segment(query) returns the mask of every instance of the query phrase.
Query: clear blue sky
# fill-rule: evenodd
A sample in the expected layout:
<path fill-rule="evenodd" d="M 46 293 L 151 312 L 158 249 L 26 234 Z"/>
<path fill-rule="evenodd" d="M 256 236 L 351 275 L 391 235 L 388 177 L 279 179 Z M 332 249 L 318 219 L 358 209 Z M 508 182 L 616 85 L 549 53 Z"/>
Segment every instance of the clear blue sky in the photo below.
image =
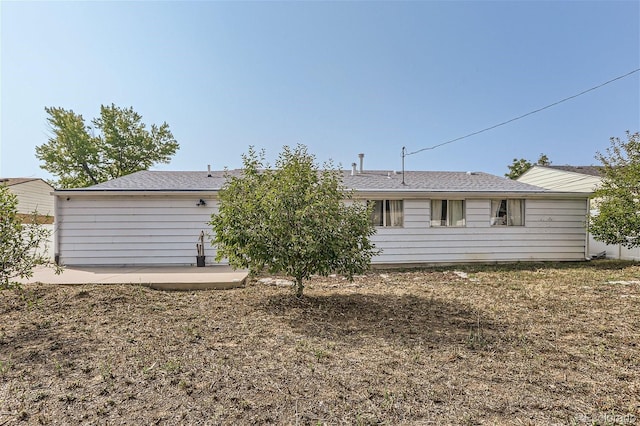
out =
<path fill-rule="evenodd" d="M 162 170 L 193 170 L 241 166 L 241 155 L 251 145 L 264 149 L 273 161 L 283 145 L 306 144 L 321 162 L 330 158 L 347 168 L 364 151 L 366 169 L 400 169 L 402 145 L 413 151 L 469 134 L 563 99 L 640 67 L 640 1 L 531 1 L 293 2 L 1 2 L 1 177 L 49 177 L 34 156 L 35 147 L 48 141 L 45 106 L 59 106 L 82 114 L 87 121 L 97 116 L 101 103 L 134 108 L 147 124 L 167 122 L 181 147 L 170 164 L 157 167 Z M 514 157 L 536 160 L 540 153 L 546 153 L 554 164 L 595 165 L 594 153 L 607 149 L 610 137 L 640 130 L 640 72 L 596 90 L 503 127 L 407 158 L 407 170 L 483 171 L 503 175 Z"/>

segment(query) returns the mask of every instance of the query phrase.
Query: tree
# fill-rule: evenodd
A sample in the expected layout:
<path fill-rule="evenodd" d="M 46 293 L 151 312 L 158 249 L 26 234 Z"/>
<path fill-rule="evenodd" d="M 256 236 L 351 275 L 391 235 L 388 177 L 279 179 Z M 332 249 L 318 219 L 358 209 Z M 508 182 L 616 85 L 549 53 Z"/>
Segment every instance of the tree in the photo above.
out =
<path fill-rule="evenodd" d="M 590 231 L 594 238 L 607 244 L 620 244 L 629 248 L 640 246 L 640 132 L 632 134 L 627 130 L 627 141 L 622 141 L 616 137 L 610 138 L 611 146 L 606 150 L 606 154 L 597 153 L 596 157 L 602 164 L 602 179 L 601 184 L 594 194 L 598 213 L 590 218 Z"/>
<path fill-rule="evenodd" d="M 551 162 L 546 154 L 541 153 L 536 163 L 532 163 L 529 161 L 523 158 L 518 159 L 514 158 L 512 164 L 508 166 L 509 172 L 504 175 L 513 180 L 517 179 L 527 171 L 534 165 L 547 166 L 551 165 Z"/>
<path fill-rule="evenodd" d="M 179 147 L 166 122 L 159 126 L 153 124 L 149 130 L 142 121 L 142 117 L 131 108 L 120 108 L 113 105 L 101 106 L 100 117 L 92 119 L 92 127 L 86 125 L 82 115 L 57 107 L 44 107 L 48 115 L 47 121 L 52 133 L 47 143 L 36 147 L 36 157 L 45 163 L 40 166 L 58 178 L 54 185 L 61 188 L 85 187 L 149 168 L 158 163 L 168 163 Z"/>
<path fill-rule="evenodd" d="M 243 168 L 240 176 L 227 175 L 227 181 L 219 194 L 219 212 L 213 214 L 210 223 L 215 234 L 212 242 L 218 249 L 216 259 L 228 258 L 231 265 L 238 268 L 249 268 L 253 272 L 266 270 L 271 273 L 283 273 L 295 279 L 294 288 L 297 296 L 302 297 L 304 287 L 303 282 L 314 274 L 326 276 L 331 273 L 343 273 L 351 280 L 354 274 L 361 273 L 369 267 L 372 256 L 379 252 L 368 239 L 375 231 L 370 219 L 370 211 L 365 203 L 353 200 L 353 192 L 345 190 L 342 183 L 342 173 L 327 162 L 321 170 L 317 167 L 314 156 L 308 153 L 306 147 L 299 145 L 293 149 L 285 146 L 276 163 L 275 169 L 265 166 L 264 153 L 258 155 L 252 147 L 243 157 Z"/>
<path fill-rule="evenodd" d="M 19 283 L 13 280 L 17 278 L 30 278 L 33 274 L 33 268 L 40 265 L 54 266 L 58 274 L 61 270 L 57 265 L 53 265 L 46 255 L 46 244 L 51 232 L 38 222 L 36 211 L 24 224 L 24 215 L 19 214 L 17 210 L 17 197 L 5 185 L 0 185 L 0 263 L 1 267 L 0 276 L 0 290 L 20 287 Z"/>

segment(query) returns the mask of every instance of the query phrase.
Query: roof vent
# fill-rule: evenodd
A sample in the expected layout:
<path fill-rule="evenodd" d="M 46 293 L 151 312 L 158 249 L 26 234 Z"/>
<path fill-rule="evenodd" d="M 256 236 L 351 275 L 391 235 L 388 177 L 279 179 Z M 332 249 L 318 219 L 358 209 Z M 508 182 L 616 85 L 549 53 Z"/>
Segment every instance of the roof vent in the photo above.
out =
<path fill-rule="evenodd" d="M 363 165 L 364 153 L 362 153 L 358 154 L 358 155 L 360 163 L 359 173 L 363 173 Z"/>
<path fill-rule="evenodd" d="M 355 175 L 357 171 L 356 166 L 357 168 L 357 164 L 356 163 L 352 163 L 351 177 Z"/>
<path fill-rule="evenodd" d="M 211 165 L 206 166 L 208 167 L 208 173 L 207 177 L 212 177 L 211 170 Z"/>

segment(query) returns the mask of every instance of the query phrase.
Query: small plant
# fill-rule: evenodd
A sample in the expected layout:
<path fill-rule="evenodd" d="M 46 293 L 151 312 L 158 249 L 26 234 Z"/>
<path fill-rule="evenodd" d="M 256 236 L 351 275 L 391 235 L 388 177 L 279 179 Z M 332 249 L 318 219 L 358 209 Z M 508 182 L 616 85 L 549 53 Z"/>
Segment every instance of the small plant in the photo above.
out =
<path fill-rule="evenodd" d="M 63 364 L 58 361 L 56 361 L 55 366 L 55 370 L 56 374 L 58 377 L 62 377 L 63 375 Z"/>
<path fill-rule="evenodd" d="M 0 360 L 0 377 L 5 377 L 6 375 L 11 369 L 13 365 L 12 364 L 9 360 Z"/>
<path fill-rule="evenodd" d="M 2 237 L 0 241 L 0 263 L 2 267 L 0 271 L 0 290 L 21 288 L 21 284 L 15 279 L 20 278 L 29 278 L 33 276 L 33 269 L 38 266 L 53 266 L 58 274 L 62 269 L 51 262 L 46 252 L 47 242 L 51 232 L 43 226 L 41 216 L 34 212 L 28 216 L 18 213 L 18 203 L 17 196 L 10 191 L 5 185 L 0 185 L 0 233 Z"/>
<path fill-rule="evenodd" d="M 25 290 L 21 289 L 19 293 L 20 294 L 20 298 L 25 305 L 26 309 L 29 311 L 37 307 L 41 304 L 41 300 L 35 292 L 30 290 Z"/>
<path fill-rule="evenodd" d="M 317 361 L 318 362 L 319 362 L 323 359 L 328 357 L 329 355 L 327 351 L 320 349 L 315 349 L 313 353 Z"/>
<path fill-rule="evenodd" d="M 481 349 L 486 347 L 488 343 L 485 337 L 482 329 L 480 323 L 480 315 L 478 312 L 477 317 L 476 326 L 472 328 L 469 333 L 466 344 L 469 349 Z"/>
<path fill-rule="evenodd" d="M 104 381 L 109 381 L 113 379 L 114 377 L 111 366 L 112 365 L 104 363 L 100 365 L 100 372 L 102 377 Z"/>
<path fill-rule="evenodd" d="M 169 361 L 168 361 L 163 365 L 163 369 L 168 373 L 175 373 L 180 371 L 181 367 L 181 365 L 179 361 L 171 360 Z"/>

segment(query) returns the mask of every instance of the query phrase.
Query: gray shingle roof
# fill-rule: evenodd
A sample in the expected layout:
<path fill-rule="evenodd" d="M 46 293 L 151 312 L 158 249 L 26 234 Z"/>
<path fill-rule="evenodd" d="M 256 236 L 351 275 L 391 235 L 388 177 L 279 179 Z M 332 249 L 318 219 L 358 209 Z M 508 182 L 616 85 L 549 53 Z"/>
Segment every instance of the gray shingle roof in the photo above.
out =
<path fill-rule="evenodd" d="M 212 171 L 209 178 L 207 171 L 141 171 L 86 188 L 83 190 L 100 191 L 108 190 L 131 191 L 188 191 L 219 190 L 225 182 L 225 171 Z M 239 174 L 234 171 L 230 171 L 230 173 Z"/>
<path fill-rule="evenodd" d="M 451 172 L 429 171 L 406 171 L 404 179 L 406 184 L 402 185 L 402 174 L 384 171 L 370 171 L 358 174 L 345 173 L 344 182 L 347 187 L 362 191 L 415 191 L 438 192 L 546 192 L 546 189 L 489 174 L 480 172 Z"/>
<path fill-rule="evenodd" d="M 12 186 L 15 185 L 32 181 L 39 180 L 39 178 L 0 178 L 0 184 L 8 186 Z"/>
<path fill-rule="evenodd" d="M 343 171 L 344 183 L 346 187 L 365 192 L 496 192 L 533 193 L 548 192 L 548 190 L 520 182 L 481 172 L 472 172 L 405 171 L 405 185 L 402 184 L 402 174 L 388 171 L 368 171 L 351 175 L 351 171 Z M 211 178 L 206 171 L 142 171 L 87 188 L 77 189 L 73 191 L 215 191 L 220 189 L 225 181 L 225 171 L 211 171 Z M 227 173 L 237 176 L 241 175 L 241 170 L 232 170 Z"/>

